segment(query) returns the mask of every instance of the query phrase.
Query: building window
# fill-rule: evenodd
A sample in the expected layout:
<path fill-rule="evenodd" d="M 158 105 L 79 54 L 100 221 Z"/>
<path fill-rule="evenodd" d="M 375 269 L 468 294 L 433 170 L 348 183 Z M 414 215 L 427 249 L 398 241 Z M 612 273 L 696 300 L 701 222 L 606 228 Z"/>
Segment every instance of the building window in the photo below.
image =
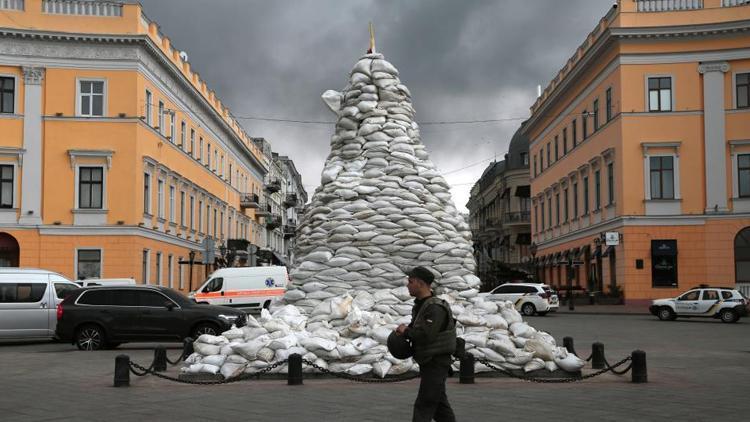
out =
<path fill-rule="evenodd" d="M 183 120 L 181 123 L 180 146 L 183 150 L 184 152 L 186 145 L 185 146 L 186 129 L 186 124 Z"/>
<path fill-rule="evenodd" d="M 583 215 L 587 215 L 589 212 L 589 183 L 588 176 L 584 176 L 582 181 L 583 185 Z"/>
<path fill-rule="evenodd" d="M 613 163 L 608 163 L 607 167 L 608 169 L 608 205 L 610 205 L 614 203 L 614 174 Z"/>
<path fill-rule="evenodd" d="M 552 163 L 551 158 L 551 144 L 549 143 L 547 143 L 546 148 L 546 159 L 548 168 L 550 166 L 551 166 Z"/>
<path fill-rule="evenodd" d="M 77 249 L 77 279 L 80 280 L 91 278 L 101 278 L 101 249 Z"/>
<path fill-rule="evenodd" d="M 142 274 L 143 284 L 149 284 L 150 280 L 149 279 L 149 265 L 150 267 L 149 258 L 149 251 L 148 249 L 144 249 L 142 253 Z"/>
<path fill-rule="evenodd" d="M 214 237 L 218 237 L 217 224 L 217 210 L 215 207 L 213 210 L 213 225 L 212 234 Z"/>
<path fill-rule="evenodd" d="M 164 103 L 161 101 L 159 101 L 158 106 L 158 129 L 160 133 L 160 134 L 164 135 L 166 127 L 165 129 L 164 115 L 165 117 Z"/>
<path fill-rule="evenodd" d="M 556 193 L 555 196 L 556 216 L 556 225 L 560 226 L 560 197 L 559 193 Z"/>
<path fill-rule="evenodd" d="M 158 218 L 163 219 L 164 217 L 164 181 L 159 178 L 157 188 L 157 208 L 158 212 L 157 214 Z"/>
<path fill-rule="evenodd" d="M 175 114 L 170 112 L 168 112 L 170 116 L 170 130 L 169 134 L 170 142 L 175 143 L 176 143 L 175 124 Z"/>
<path fill-rule="evenodd" d="M 737 154 L 738 175 L 738 179 L 739 197 L 750 197 L 750 154 Z M 5 167 L 11 167 L 9 166 L 2 166 Z M 4 200 L 4 194 L 3 197 Z"/>
<path fill-rule="evenodd" d="M 173 264 L 174 258 L 173 260 L 173 255 L 169 254 L 167 262 L 168 266 L 168 286 L 169 288 L 173 288 Z"/>
<path fill-rule="evenodd" d="M 152 107 L 152 100 L 153 102 L 152 93 L 148 90 L 146 90 L 146 94 L 145 115 L 146 124 L 150 126 L 154 125 L 153 124 Z"/>
<path fill-rule="evenodd" d="M 548 197 L 547 202 L 548 215 L 547 215 L 550 229 L 552 226 L 552 197 Z"/>
<path fill-rule="evenodd" d="M 14 188 L 14 165 L 0 165 L 0 208 L 13 208 Z"/>
<path fill-rule="evenodd" d="M 150 180 L 151 176 L 148 172 L 144 172 L 144 196 L 143 200 L 144 206 L 144 214 L 150 214 L 151 210 L 150 199 L 151 199 L 150 186 Z"/>
<path fill-rule="evenodd" d="M 539 154 L 540 164 L 540 173 L 544 171 L 544 159 L 543 152 L 544 148 L 542 147 L 540 150 Z"/>
<path fill-rule="evenodd" d="M 541 223 L 541 230 L 544 231 L 545 229 L 545 206 L 543 198 L 541 201 L 540 199 Z"/>
<path fill-rule="evenodd" d="M 183 268 L 181 264 L 183 260 L 183 256 L 179 256 L 181 257 L 178 257 L 178 286 L 180 290 L 184 289 L 184 285 Z"/>
<path fill-rule="evenodd" d="M 674 199 L 673 156 L 653 156 L 649 158 L 650 170 L 650 187 L 652 199 Z"/>
<path fill-rule="evenodd" d="M 186 195 L 184 191 L 180 191 L 180 225 L 185 228 L 185 195 Z"/>
<path fill-rule="evenodd" d="M 563 142 L 563 155 L 566 155 L 568 151 L 567 131 L 567 128 L 563 128 L 562 134 Z"/>
<path fill-rule="evenodd" d="M 563 220 L 566 224 L 567 223 L 569 219 L 569 202 L 568 187 L 563 190 L 564 199 L 563 216 Z"/>
<path fill-rule="evenodd" d="M 78 207 L 81 209 L 103 209 L 103 167 L 79 167 L 79 200 Z"/>
<path fill-rule="evenodd" d="M 677 240 L 651 240 L 651 247 L 652 273 L 652 287 L 677 287 L 678 283 L 677 272 Z"/>
<path fill-rule="evenodd" d="M 612 88 L 608 88 L 606 91 L 605 97 L 606 105 L 606 121 L 609 122 L 612 118 Z"/>
<path fill-rule="evenodd" d="M 587 122 L 588 122 L 587 118 L 589 117 L 589 114 L 587 110 L 583 110 L 582 115 L 582 139 L 586 139 L 588 135 L 588 126 Z"/>
<path fill-rule="evenodd" d="M 15 99 L 15 78 L 11 77 L 0 77 L 0 113 L 8 113 L 10 114 L 14 113 Z"/>
<path fill-rule="evenodd" d="M 156 279 L 156 284 L 160 286 L 162 285 L 162 254 L 161 252 L 157 252 L 155 257 L 156 261 L 155 263 Z"/>
<path fill-rule="evenodd" d="M 599 101 L 597 98 L 593 103 L 593 124 L 594 132 L 596 132 L 599 128 Z"/>
<path fill-rule="evenodd" d="M 736 96 L 737 108 L 746 108 L 750 107 L 750 73 L 741 73 L 736 75 Z"/>
<path fill-rule="evenodd" d="M 537 163 L 538 161 L 536 156 L 534 156 L 533 165 L 533 173 L 535 177 L 538 175 Z"/>
<path fill-rule="evenodd" d="M 203 234 L 203 218 L 202 220 L 203 212 L 203 203 L 200 199 L 198 202 L 198 231 Z"/>
<path fill-rule="evenodd" d="M 573 118 L 571 126 L 572 133 L 571 131 L 572 139 L 572 148 L 575 148 L 577 145 L 577 120 Z"/>
<path fill-rule="evenodd" d="M 176 215 L 175 208 L 175 187 L 170 185 L 169 190 L 169 199 L 170 219 L 170 223 L 175 223 L 175 213 Z"/>
<path fill-rule="evenodd" d="M 229 177 L 229 182 L 230 186 L 234 186 L 233 179 L 233 174 L 234 176 L 233 169 L 233 165 L 230 161 L 229 166 L 229 173 L 228 171 Z"/>
<path fill-rule="evenodd" d="M 650 77 L 648 80 L 648 92 L 649 112 L 657 112 L 672 111 L 672 82 L 671 77 Z"/>
<path fill-rule="evenodd" d="M 79 83 L 79 92 L 80 116 L 87 116 L 91 117 L 104 115 L 104 81 L 93 81 L 81 80 Z"/>
<path fill-rule="evenodd" d="M 578 197 L 578 185 L 577 183 L 573 183 L 572 190 L 573 188 L 573 217 L 574 219 L 578 217 L 578 202 L 579 204 Z"/>
<path fill-rule="evenodd" d="M 595 211 L 601 210 L 600 209 L 601 200 L 600 175 L 600 171 L 596 170 L 594 174 L 595 178 Z"/>
<path fill-rule="evenodd" d="M 196 158 L 195 149 L 195 130 L 191 128 L 190 133 L 190 154 L 192 155 L 194 159 Z"/>
<path fill-rule="evenodd" d="M 198 159 L 202 164 L 203 162 L 203 156 L 204 142 L 202 137 L 199 137 L 199 144 Z"/>
<path fill-rule="evenodd" d="M 521 153 L 522 162 L 524 166 L 528 166 L 529 164 L 529 157 L 528 153 Z"/>
<path fill-rule="evenodd" d="M 207 164 L 209 169 L 211 169 L 211 145 L 209 142 L 207 145 Z"/>
<path fill-rule="evenodd" d="M 195 224 L 194 226 L 195 221 L 194 217 L 195 205 L 195 197 L 191 195 L 190 198 L 189 219 L 190 225 L 190 229 L 193 230 L 195 229 Z"/>
<path fill-rule="evenodd" d="M 220 212 L 219 224 L 220 230 L 220 238 L 224 238 L 224 211 Z"/>
<path fill-rule="evenodd" d="M 555 145 L 554 149 L 555 155 L 555 161 L 558 161 L 559 159 L 559 136 L 555 136 L 554 141 Z"/>
<path fill-rule="evenodd" d="M 219 163 L 218 156 L 218 152 L 215 148 L 214 151 L 214 157 L 213 163 L 214 163 L 213 167 L 213 171 L 216 173 L 218 172 L 218 167 Z M 210 166 L 209 167 L 210 169 Z"/>

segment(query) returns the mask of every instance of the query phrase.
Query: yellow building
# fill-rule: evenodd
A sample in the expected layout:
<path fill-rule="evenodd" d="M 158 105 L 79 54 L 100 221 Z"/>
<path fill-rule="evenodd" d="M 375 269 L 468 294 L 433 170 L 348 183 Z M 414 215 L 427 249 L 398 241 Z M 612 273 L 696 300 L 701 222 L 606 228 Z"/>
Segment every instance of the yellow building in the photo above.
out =
<path fill-rule="evenodd" d="M 558 287 L 567 285 L 567 265 L 575 262 L 572 284 L 591 291 L 616 294 L 622 291 L 627 302 L 643 302 L 652 298 L 673 296 L 698 284 L 732 285 L 750 282 L 750 110 L 748 103 L 750 68 L 750 3 L 740 0 L 619 0 L 577 49 L 531 108 L 532 115 L 524 129 L 530 139 L 533 249 L 540 278 Z"/>
<path fill-rule="evenodd" d="M 260 150 L 182 55 L 144 14 L 141 5 L 70 0 L 0 0 L 0 188 L 0 264 L 55 270 L 69 277 L 132 277 L 141 282 L 171 286 L 186 291 L 205 278 L 204 256 L 208 260 L 232 239 L 254 239 L 253 227 L 261 227 L 254 210 L 259 206 L 267 166 L 262 163 Z M 188 265 L 191 255 L 197 265 Z"/>

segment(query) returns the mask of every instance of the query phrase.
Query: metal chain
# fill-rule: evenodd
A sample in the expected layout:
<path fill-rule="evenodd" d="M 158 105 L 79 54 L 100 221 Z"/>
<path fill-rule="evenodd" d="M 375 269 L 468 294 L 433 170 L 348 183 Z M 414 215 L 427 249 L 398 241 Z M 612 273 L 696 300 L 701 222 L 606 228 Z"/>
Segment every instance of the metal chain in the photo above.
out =
<path fill-rule="evenodd" d="M 321 367 L 314 362 L 305 359 L 301 359 L 303 363 L 313 367 L 323 373 L 331 375 L 335 377 L 357 382 L 368 383 L 393 383 L 411 380 L 420 377 L 419 373 L 408 375 L 404 377 L 394 378 L 385 378 L 381 379 L 377 378 L 368 378 L 360 377 L 344 373 L 339 373 L 333 372 L 326 368 Z"/>
<path fill-rule="evenodd" d="M 479 362 L 490 368 L 494 369 L 511 377 L 514 378 L 526 381 L 540 383 L 569 383 L 586 380 L 610 371 L 612 371 L 618 367 L 631 360 L 631 356 L 628 356 L 611 366 L 609 365 L 605 368 L 599 371 L 583 376 L 579 376 L 575 377 L 558 379 L 554 378 L 536 378 L 516 375 L 505 369 L 497 366 L 485 359 L 477 359 L 477 362 Z M 623 374 L 629 370 L 630 366 L 625 370 L 620 373 L 614 372 L 619 375 Z"/>
<path fill-rule="evenodd" d="M 184 349 L 183 351 L 178 358 L 174 361 L 170 360 L 168 356 L 166 356 L 166 361 L 171 365 L 176 365 L 180 363 L 183 359 L 187 357 L 185 354 L 185 353 Z"/>
<path fill-rule="evenodd" d="M 626 373 L 630 370 L 632 366 L 632 361 L 626 368 L 621 371 L 619 371 L 615 370 L 615 367 L 614 367 L 608 363 L 608 361 L 604 357 L 604 362 L 606 366 L 611 368 L 611 372 L 612 372 L 617 375 L 622 375 Z"/>
<path fill-rule="evenodd" d="M 239 381 L 253 378 L 257 378 L 288 362 L 288 358 L 274 363 L 267 367 L 254 373 L 245 373 L 236 377 L 228 379 L 213 381 L 198 381 L 181 379 L 163 374 L 153 371 L 153 364 L 150 368 L 145 368 L 131 361 L 130 364 L 130 369 L 135 375 L 142 376 L 150 374 L 163 379 L 184 384 L 201 385 L 217 385 L 233 383 Z M 142 371 L 141 373 L 134 371 L 136 370 Z"/>

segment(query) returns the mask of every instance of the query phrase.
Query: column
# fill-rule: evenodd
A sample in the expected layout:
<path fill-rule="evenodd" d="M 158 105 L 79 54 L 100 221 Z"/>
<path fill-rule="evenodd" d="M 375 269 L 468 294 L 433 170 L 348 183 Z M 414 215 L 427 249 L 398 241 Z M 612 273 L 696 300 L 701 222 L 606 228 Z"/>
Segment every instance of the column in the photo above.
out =
<path fill-rule="evenodd" d="M 23 67 L 25 85 L 24 90 L 24 109 L 23 144 L 25 149 L 21 191 L 22 195 L 21 204 L 21 212 L 18 224 L 35 225 L 42 225 L 41 205 L 42 195 L 42 154 L 43 150 L 42 131 L 42 84 L 44 77 L 45 69 L 41 67 Z"/>
<path fill-rule="evenodd" d="M 724 73 L 729 70 L 729 64 L 725 62 L 706 62 L 699 65 L 698 70 L 703 76 L 704 106 L 704 138 L 705 160 L 706 200 L 705 213 L 728 212 L 727 201 L 725 127 L 724 98 Z"/>

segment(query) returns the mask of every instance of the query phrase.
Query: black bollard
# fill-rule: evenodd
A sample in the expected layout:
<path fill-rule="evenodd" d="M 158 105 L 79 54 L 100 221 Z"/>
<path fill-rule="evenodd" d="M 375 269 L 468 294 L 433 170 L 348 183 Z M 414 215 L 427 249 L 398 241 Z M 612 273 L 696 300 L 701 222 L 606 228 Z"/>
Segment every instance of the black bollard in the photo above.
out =
<path fill-rule="evenodd" d="M 130 360 L 128 355 L 118 355 L 115 360 L 114 383 L 114 387 L 128 387 L 130 384 Z"/>
<path fill-rule="evenodd" d="M 576 354 L 574 346 L 574 341 L 572 337 L 564 337 L 563 340 L 563 344 L 565 348 L 569 353 Z"/>
<path fill-rule="evenodd" d="M 167 359 L 166 350 L 163 345 L 158 345 L 154 350 L 153 370 L 156 372 L 165 372 L 167 369 Z"/>
<path fill-rule="evenodd" d="M 459 382 L 461 384 L 474 384 L 474 370 L 475 372 L 474 359 L 475 361 L 473 354 L 467 353 L 464 358 L 460 359 Z"/>
<path fill-rule="evenodd" d="M 631 358 L 631 363 L 632 383 L 648 383 L 647 374 L 646 353 L 640 350 L 632 351 Z"/>
<path fill-rule="evenodd" d="M 296 353 L 290 355 L 288 359 L 288 385 L 303 385 L 302 360 L 302 356 Z"/>
<path fill-rule="evenodd" d="M 592 356 L 591 360 L 593 369 L 602 369 L 606 367 L 604 352 L 604 346 L 601 342 L 596 342 L 592 344 Z"/>
<path fill-rule="evenodd" d="M 188 337 L 184 339 L 183 344 L 183 354 L 181 360 L 184 360 L 194 353 L 194 349 L 193 344 L 194 340 L 192 338 Z"/>

